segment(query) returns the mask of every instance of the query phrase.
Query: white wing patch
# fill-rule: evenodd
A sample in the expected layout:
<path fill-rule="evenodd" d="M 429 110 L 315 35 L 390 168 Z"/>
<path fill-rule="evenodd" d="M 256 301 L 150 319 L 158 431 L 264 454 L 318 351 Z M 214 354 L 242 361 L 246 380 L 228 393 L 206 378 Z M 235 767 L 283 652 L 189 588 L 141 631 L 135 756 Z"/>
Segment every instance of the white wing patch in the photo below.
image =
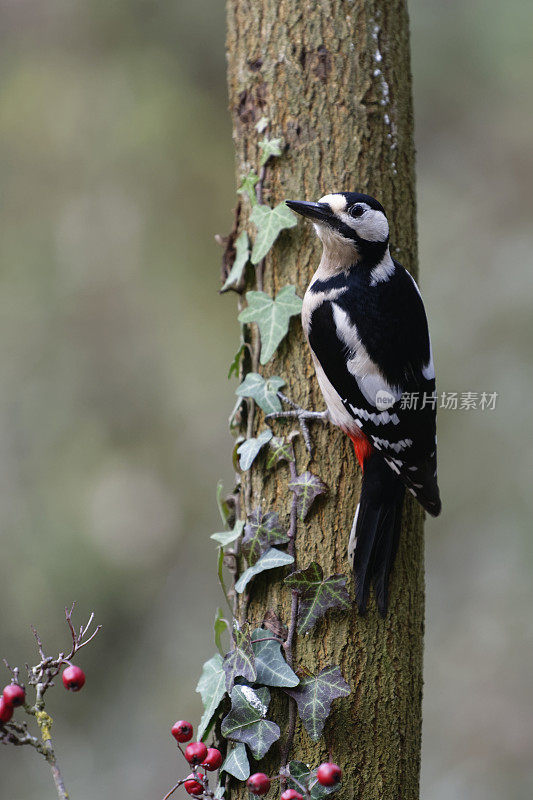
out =
<path fill-rule="evenodd" d="M 348 371 L 355 377 L 361 393 L 370 404 L 377 408 L 376 398 L 379 392 L 388 392 L 397 402 L 401 397 L 401 391 L 390 386 L 381 373 L 377 365 L 373 362 L 362 343 L 356 326 L 352 324 L 346 312 L 336 303 L 332 303 L 333 315 L 338 337 L 346 346 L 350 356 L 346 364 Z"/>

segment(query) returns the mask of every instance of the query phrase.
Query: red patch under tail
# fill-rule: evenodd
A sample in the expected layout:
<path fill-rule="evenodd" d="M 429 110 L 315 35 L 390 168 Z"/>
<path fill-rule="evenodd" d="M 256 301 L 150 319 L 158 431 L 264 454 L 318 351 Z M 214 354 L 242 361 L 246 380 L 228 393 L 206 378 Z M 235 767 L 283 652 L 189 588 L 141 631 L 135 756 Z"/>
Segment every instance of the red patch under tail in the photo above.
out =
<path fill-rule="evenodd" d="M 364 462 L 371 454 L 373 449 L 371 444 L 366 436 L 361 432 L 354 433 L 346 430 L 347 435 L 352 441 L 356 457 L 360 465 L 362 471 L 364 472 Z"/>

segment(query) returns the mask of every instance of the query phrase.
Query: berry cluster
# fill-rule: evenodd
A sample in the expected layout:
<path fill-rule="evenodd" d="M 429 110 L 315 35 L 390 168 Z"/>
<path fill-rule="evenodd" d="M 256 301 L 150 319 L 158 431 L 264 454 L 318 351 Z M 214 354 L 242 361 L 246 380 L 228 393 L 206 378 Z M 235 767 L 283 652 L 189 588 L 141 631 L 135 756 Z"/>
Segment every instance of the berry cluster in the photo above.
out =
<path fill-rule="evenodd" d="M 26 698 L 25 687 L 14 681 L 5 686 L 0 697 L 0 726 L 12 720 L 14 709 L 25 704 Z M 62 679 L 65 689 L 72 691 L 79 691 L 85 683 L 86 678 L 83 671 L 80 667 L 70 664 L 64 670 L 62 674 Z"/>
<path fill-rule="evenodd" d="M 14 682 L 4 687 L 2 695 L 0 697 L 0 725 L 10 721 L 13 715 L 14 709 L 24 704 L 25 700 L 25 691 L 24 687 Z"/>
<path fill-rule="evenodd" d="M 342 772 L 339 766 L 333 763 L 323 763 L 318 767 L 315 784 L 317 782 L 325 787 L 332 787 L 340 783 L 342 776 Z M 272 781 L 265 773 L 255 773 L 247 780 L 247 785 L 251 793 L 258 796 L 266 795 L 270 789 Z M 293 788 L 289 788 L 282 792 L 280 800 L 303 800 L 309 798 L 313 783 L 311 786 L 300 786 L 302 793 Z"/>
<path fill-rule="evenodd" d="M 215 798 L 215 793 L 210 790 L 208 778 L 206 772 L 212 772 L 220 769 L 223 760 L 221 752 L 217 748 L 207 747 L 203 741 L 191 741 L 194 733 L 192 724 L 185 720 L 179 720 L 171 727 L 171 734 L 177 742 L 179 750 L 194 771 L 185 778 L 180 780 L 166 796 L 163 800 L 167 800 L 179 786 L 183 786 L 189 795 L 199 798 Z M 280 796 L 280 800 L 310 800 L 312 787 L 317 783 L 325 787 L 334 787 L 341 781 L 342 771 L 336 764 L 328 762 L 320 765 L 317 770 L 315 778 L 308 781 L 309 785 L 300 784 L 293 776 L 289 776 L 287 770 L 283 770 L 273 779 L 262 773 L 256 773 L 250 776 L 247 782 L 248 788 L 252 795 L 262 796 L 268 793 L 274 780 L 289 778 L 301 791 L 294 788 L 286 788 Z M 186 744 L 185 750 L 180 746 Z M 205 772 L 199 772 L 201 767 Z"/>
<path fill-rule="evenodd" d="M 213 797 L 213 793 L 209 791 L 208 777 L 203 773 L 198 772 L 198 767 L 202 767 L 207 771 L 217 771 L 222 764 L 222 755 L 219 750 L 213 747 L 208 747 L 201 741 L 190 742 L 193 736 L 193 726 L 185 720 L 179 720 L 172 726 L 171 733 L 178 744 L 180 750 L 191 767 L 193 771 L 182 783 L 188 794 L 197 797 L 201 796 Z M 179 745 L 189 742 L 184 751 Z"/>

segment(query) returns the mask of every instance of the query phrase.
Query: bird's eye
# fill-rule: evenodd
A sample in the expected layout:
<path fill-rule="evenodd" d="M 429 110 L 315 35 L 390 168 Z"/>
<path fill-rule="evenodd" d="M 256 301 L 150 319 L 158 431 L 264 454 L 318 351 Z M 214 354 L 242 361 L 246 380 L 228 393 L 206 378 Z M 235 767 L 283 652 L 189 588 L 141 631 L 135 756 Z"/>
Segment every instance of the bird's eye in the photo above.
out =
<path fill-rule="evenodd" d="M 365 209 L 363 206 L 359 205 L 353 205 L 349 211 L 349 212 L 352 217 L 358 217 L 362 215 L 364 213 Z"/>

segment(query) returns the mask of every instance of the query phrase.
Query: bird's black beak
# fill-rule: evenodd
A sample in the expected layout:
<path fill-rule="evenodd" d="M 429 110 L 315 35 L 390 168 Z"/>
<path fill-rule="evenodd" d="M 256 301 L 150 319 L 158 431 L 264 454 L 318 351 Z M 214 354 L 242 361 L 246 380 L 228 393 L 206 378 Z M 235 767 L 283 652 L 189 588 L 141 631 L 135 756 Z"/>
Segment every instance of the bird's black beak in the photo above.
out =
<path fill-rule="evenodd" d="M 327 203 L 321 203 L 302 201 L 285 200 L 286 205 L 294 211 L 307 218 L 323 222 L 326 222 L 332 219 L 333 213 L 330 207 Z"/>

